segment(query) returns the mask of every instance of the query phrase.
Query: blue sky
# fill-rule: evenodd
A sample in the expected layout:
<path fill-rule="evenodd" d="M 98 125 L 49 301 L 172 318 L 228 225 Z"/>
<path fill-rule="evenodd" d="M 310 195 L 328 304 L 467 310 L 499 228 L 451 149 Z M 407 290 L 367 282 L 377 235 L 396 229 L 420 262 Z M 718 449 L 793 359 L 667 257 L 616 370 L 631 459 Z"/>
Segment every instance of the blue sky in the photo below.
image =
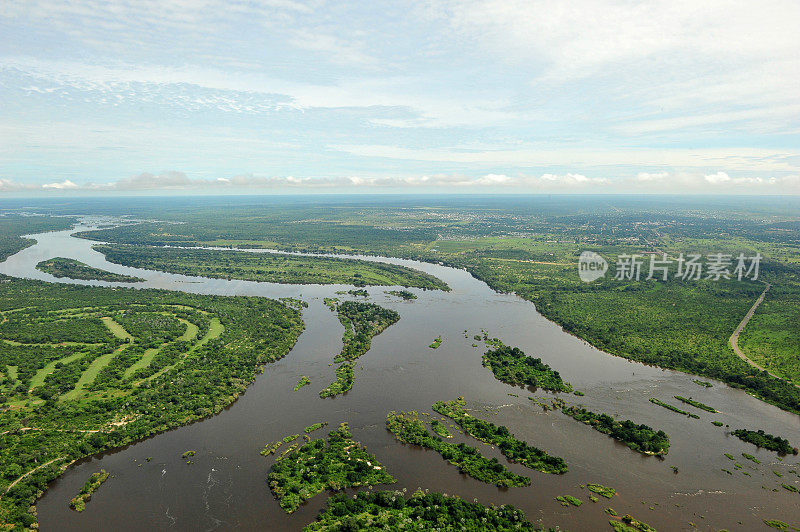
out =
<path fill-rule="evenodd" d="M 81 1 L 59 0 L 5 0 L 0 6 L 0 195 L 58 194 L 354 192 L 608 193 L 631 192 L 800 194 L 800 3 L 795 0 L 733 1 L 444 0 L 437 2 L 370 2 L 194 0 Z"/>

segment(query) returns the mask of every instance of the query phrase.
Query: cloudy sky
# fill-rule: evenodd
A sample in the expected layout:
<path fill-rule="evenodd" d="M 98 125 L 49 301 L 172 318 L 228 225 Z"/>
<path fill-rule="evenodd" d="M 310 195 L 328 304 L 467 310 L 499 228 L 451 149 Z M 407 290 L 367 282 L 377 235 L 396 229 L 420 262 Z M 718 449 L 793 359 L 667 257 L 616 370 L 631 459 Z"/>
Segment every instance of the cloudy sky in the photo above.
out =
<path fill-rule="evenodd" d="M 800 194 L 800 3 L 796 0 L 604 0 L 478 0 L 331 2 L 320 0 L 4 0 L 0 5 L 0 195 L 52 194 L 349 192 L 663 192 Z"/>

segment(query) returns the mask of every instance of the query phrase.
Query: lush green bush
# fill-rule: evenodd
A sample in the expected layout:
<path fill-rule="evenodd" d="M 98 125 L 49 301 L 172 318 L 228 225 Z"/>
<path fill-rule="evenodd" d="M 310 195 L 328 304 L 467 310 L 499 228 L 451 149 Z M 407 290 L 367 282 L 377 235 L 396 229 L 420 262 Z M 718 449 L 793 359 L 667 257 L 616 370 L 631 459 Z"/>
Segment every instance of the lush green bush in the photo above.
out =
<path fill-rule="evenodd" d="M 395 479 L 388 473 L 372 454 L 368 453 L 365 448 L 353 440 L 346 423 L 342 423 L 339 428 L 330 432 L 327 438 L 327 445 L 324 439 L 313 440 L 284 455 L 273 464 L 268 475 L 268 480 L 270 488 L 279 500 L 281 507 L 289 513 L 294 512 L 304 502 L 327 489 L 337 491 L 348 487 L 394 483 Z"/>
<path fill-rule="evenodd" d="M 661 430 L 655 431 L 649 426 L 642 424 L 637 424 L 629 420 L 618 421 L 606 414 L 598 414 L 582 408 L 568 406 L 561 409 L 564 413 L 575 419 L 591 426 L 596 430 L 624 443 L 631 449 L 645 454 L 664 455 L 668 453 L 669 447 L 669 437 Z"/>
<path fill-rule="evenodd" d="M 523 512 L 509 505 L 486 507 L 480 504 L 436 493 L 415 492 L 407 500 L 402 492 L 380 491 L 376 492 L 359 492 L 353 498 L 343 494 L 336 494 L 329 499 L 326 508 L 321 511 L 316 521 L 306 526 L 304 531 L 361 531 L 396 530 L 402 528 L 421 530 L 464 531 L 487 531 L 536 530 L 537 528 L 527 520 Z"/>

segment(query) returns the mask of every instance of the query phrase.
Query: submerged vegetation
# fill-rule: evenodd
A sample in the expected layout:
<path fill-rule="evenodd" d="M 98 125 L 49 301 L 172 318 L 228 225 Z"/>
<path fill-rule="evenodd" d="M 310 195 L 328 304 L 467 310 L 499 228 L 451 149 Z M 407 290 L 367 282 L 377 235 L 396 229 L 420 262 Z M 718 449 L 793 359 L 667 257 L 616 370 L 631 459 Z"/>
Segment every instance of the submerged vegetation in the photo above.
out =
<path fill-rule="evenodd" d="M 351 487 L 394 483 L 395 479 L 385 471 L 382 465 L 358 443 L 354 441 L 346 423 L 342 423 L 338 428 L 330 432 L 327 439 L 312 440 L 279 458 L 271 467 L 268 477 L 269 486 L 278 499 L 281 507 L 290 513 L 298 509 L 301 504 L 327 489 L 336 491 Z"/>
<path fill-rule="evenodd" d="M 351 389 L 353 384 L 355 361 L 369 350 L 371 346 L 371 339 L 399 320 L 400 316 L 397 312 L 381 307 L 376 304 L 352 301 L 339 302 L 334 300 L 324 301 L 332 310 L 336 310 L 340 321 L 345 329 L 343 337 L 343 347 L 341 353 L 334 358 L 334 362 L 341 364 L 336 370 L 336 380 L 318 394 L 323 398 L 335 396 Z"/>
<path fill-rule="evenodd" d="M 329 499 L 327 506 L 319 515 L 316 521 L 305 527 L 306 532 L 320 531 L 375 530 L 396 530 L 405 528 L 420 530 L 460 531 L 465 530 L 486 532 L 520 530 L 534 531 L 538 529 L 526 517 L 522 511 L 508 505 L 486 507 L 475 502 L 468 502 L 456 497 L 450 497 L 437 493 L 426 493 L 418 490 L 408 498 L 400 491 L 359 492 L 352 497 L 342 494 L 336 494 Z"/>
<path fill-rule="evenodd" d="M 387 417 L 386 422 L 387 428 L 401 442 L 416 445 L 436 451 L 448 462 L 458 467 L 461 472 L 479 481 L 494 484 L 500 487 L 507 487 L 528 486 L 531 482 L 529 478 L 515 474 L 509 470 L 495 458 L 490 460 L 480 454 L 478 450 L 463 443 L 456 444 L 444 442 L 441 438 L 433 436 L 428 432 L 418 416 L 418 412 L 390 412 Z"/>
<path fill-rule="evenodd" d="M 596 430 L 624 443 L 632 450 L 650 455 L 667 455 L 669 448 L 669 437 L 662 430 L 656 431 L 644 424 L 637 424 L 630 420 L 618 421 L 606 414 L 598 414 L 585 409 L 570 406 L 566 406 L 561 410 L 569 416 L 591 426 Z"/>
<path fill-rule="evenodd" d="M 652 403 L 665 408 L 672 411 L 695 419 L 699 419 L 698 415 L 685 411 L 673 405 L 666 403 L 655 398 L 651 398 L 648 400 Z"/>
<path fill-rule="evenodd" d="M 386 291 L 387 294 L 393 295 L 399 297 L 404 300 L 408 301 L 417 299 L 417 296 L 413 293 L 407 290 L 392 290 L 390 291 Z"/>
<path fill-rule="evenodd" d="M 491 369 L 497 379 L 508 384 L 520 386 L 525 385 L 542 388 L 546 390 L 561 392 L 571 392 L 572 388 L 570 384 L 563 381 L 558 371 L 553 370 L 539 359 L 526 356 L 524 352 L 518 348 L 506 346 L 501 344 L 486 352 L 483 357 L 483 365 Z"/>
<path fill-rule="evenodd" d="M 790 444 L 789 441 L 781 437 L 766 433 L 762 430 L 755 431 L 744 429 L 737 429 L 731 433 L 742 440 L 753 444 L 759 447 L 774 451 L 780 454 L 798 454 L 798 449 Z"/>
<path fill-rule="evenodd" d="M 113 273 L 105 270 L 94 268 L 74 259 L 59 257 L 40 262 L 36 266 L 37 269 L 50 274 L 58 278 L 66 278 L 82 280 L 97 280 L 111 282 L 119 282 L 132 283 L 145 281 L 144 279 L 137 277 Z"/>
<path fill-rule="evenodd" d="M 70 501 L 70 508 L 78 512 L 82 512 L 85 508 L 86 503 L 90 500 L 93 493 L 108 479 L 109 475 L 105 470 L 102 469 L 98 472 L 93 473 L 81 489 L 79 494 Z"/>
<path fill-rule="evenodd" d="M 220 250 L 168 248 L 156 248 L 143 246 L 97 245 L 96 249 L 105 255 L 109 262 L 129 266 L 185 275 L 230 279 L 239 279 L 266 282 L 302 284 L 348 284 L 358 286 L 378 285 L 383 286 L 402 286 L 429 289 L 450 290 L 446 284 L 433 276 L 407 267 L 378 262 L 321 256 L 312 256 Z"/>
<path fill-rule="evenodd" d="M 713 413 L 718 413 L 718 411 L 712 407 L 701 402 L 688 398 L 676 395 L 675 398 L 684 403 L 705 411 Z"/>
<path fill-rule="evenodd" d="M 546 473 L 561 474 L 568 472 L 567 465 L 562 458 L 549 455 L 544 451 L 514 437 L 505 426 L 499 426 L 492 423 L 475 418 L 464 411 L 465 402 L 462 397 L 456 400 L 446 402 L 438 401 L 432 406 L 435 411 L 451 419 L 469 435 L 479 440 L 496 446 L 509 461 L 519 463 L 529 468 Z"/>

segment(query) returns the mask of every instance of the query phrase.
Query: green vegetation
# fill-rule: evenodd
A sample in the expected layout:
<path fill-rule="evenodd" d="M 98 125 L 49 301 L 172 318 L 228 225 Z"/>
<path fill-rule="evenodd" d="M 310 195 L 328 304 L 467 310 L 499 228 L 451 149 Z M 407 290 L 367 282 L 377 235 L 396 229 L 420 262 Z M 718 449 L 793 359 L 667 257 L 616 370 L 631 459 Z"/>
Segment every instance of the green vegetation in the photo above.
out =
<path fill-rule="evenodd" d="M 386 286 L 395 285 L 428 289 L 450 290 L 447 285 L 435 277 L 407 267 L 377 262 L 319 256 L 311 256 L 219 250 L 160 248 L 140 246 L 117 246 L 99 245 L 94 248 L 104 254 L 109 262 L 134 267 L 186 275 L 230 279 L 241 279 L 254 281 L 297 284 L 349 284 L 357 286 L 377 285 Z"/>
<path fill-rule="evenodd" d="M 614 520 L 610 520 L 609 523 L 616 532 L 657 532 L 656 529 L 643 522 L 640 521 L 627 514 L 621 518 L 621 521 Z"/>
<path fill-rule="evenodd" d="M 294 391 L 298 391 L 299 390 L 303 387 L 311 383 L 310 377 L 303 375 L 296 385 L 294 387 Z"/>
<path fill-rule="evenodd" d="M 304 432 L 307 434 L 311 434 L 310 433 L 320 429 L 327 425 L 327 422 L 318 422 L 304 428 Z"/>
<path fill-rule="evenodd" d="M 570 504 L 577 507 L 581 506 L 583 502 L 579 499 L 573 496 L 569 495 L 563 496 L 556 496 L 556 500 L 560 502 L 562 506 L 569 506 Z"/>
<path fill-rule="evenodd" d="M 591 426 L 596 430 L 624 443 L 632 450 L 650 455 L 667 455 L 669 448 L 669 438 L 666 433 L 660 430 L 656 432 L 649 426 L 642 424 L 638 425 L 630 420 L 620 422 L 615 420 L 607 414 L 599 414 L 577 407 L 566 406 L 561 410 L 566 414 L 575 419 Z"/>
<path fill-rule="evenodd" d="M 442 438 L 452 438 L 452 435 L 446 426 L 438 420 L 435 419 L 431 421 L 431 427 L 436 435 Z"/>
<path fill-rule="evenodd" d="M 800 390 L 791 382 L 770 376 L 736 357 L 727 340 L 764 288 L 761 282 L 730 280 L 685 280 L 676 278 L 674 264 L 680 253 L 720 253 L 762 255 L 760 277 L 773 287 L 740 337 L 741 348 L 772 371 L 787 378 L 800 367 L 796 355 L 797 319 L 800 297 L 800 243 L 797 238 L 800 211 L 789 201 L 718 199 L 615 197 L 599 202 L 592 198 L 456 198 L 444 202 L 421 198 L 353 200 L 349 203 L 274 203 L 270 199 L 238 205 L 193 202 L 168 213 L 142 206 L 137 214 L 165 217 L 169 220 L 85 233 L 85 238 L 132 244 L 188 246 L 203 245 L 273 248 L 298 251 L 382 254 L 462 267 L 500 292 L 513 292 L 534 303 L 540 312 L 569 332 L 614 355 L 721 380 L 787 410 L 800 414 Z M 638 254 L 644 258 L 640 280 L 606 278 L 587 285 L 577 276 L 576 259 L 583 249 L 598 252 L 613 266 L 620 254 Z M 647 280 L 649 254 L 666 252 L 674 262 L 669 281 Z"/>
<path fill-rule="evenodd" d="M 538 358 L 527 357 L 523 351 L 516 347 L 510 347 L 501 344 L 485 353 L 483 357 L 483 365 L 490 368 L 497 379 L 508 384 L 519 386 L 527 385 L 552 391 L 571 392 L 572 388 L 570 384 L 563 381 L 559 373 L 553 370 Z"/>
<path fill-rule="evenodd" d="M 15 366 L 16 372 L 8 372 L 0 384 L 0 432 L 3 438 L 0 447 L 0 521 L 21 529 L 33 527 L 37 521 L 30 509 L 39 493 L 74 460 L 136 441 L 213 414 L 235 401 L 265 364 L 285 356 L 303 328 L 299 312 L 278 302 L 264 298 L 202 296 L 168 291 L 109 288 L 46 283 L 0 276 L 0 367 Z M 135 374 L 126 373 L 153 345 L 159 351 Z M 191 339 L 189 329 L 198 331 Z"/>
<path fill-rule="evenodd" d="M 111 282 L 121 282 L 132 283 L 145 281 L 144 279 L 132 276 L 122 275 L 91 267 L 77 260 L 67 258 L 59 257 L 40 262 L 36 266 L 37 269 L 50 274 L 58 278 L 66 278 L 82 280 L 97 280 Z"/>
<path fill-rule="evenodd" d="M 782 521 L 778 520 L 770 519 L 772 520 L 764 520 L 765 525 L 769 527 L 777 529 L 783 531 L 800 531 L 800 528 L 790 525 Z"/>
<path fill-rule="evenodd" d="M 343 337 L 343 347 L 341 353 L 334 358 L 334 362 L 340 364 L 336 371 L 336 380 L 330 385 L 319 392 L 321 398 L 330 397 L 346 392 L 352 388 L 354 377 L 354 371 L 355 361 L 370 349 L 372 338 L 400 319 L 399 314 L 394 311 L 381 307 L 375 304 L 351 301 L 339 302 L 332 300 L 325 300 L 329 307 L 336 310 L 340 321 L 345 329 Z"/>
<path fill-rule="evenodd" d="M 674 412 L 696 419 L 700 419 L 698 415 L 683 410 L 678 408 L 673 405 L 666 403 L 655 398 L 651 398 L 648 400 L 652 403 L 663 407 Z"/>
<path fill-rule="evenodd" d="M 593 492 L 606 498 L 612 498 L 616 493 L 616 489 L 599 484 L 594 483 L 590 483 L 586 485 L 587 489 Z"/>
<path fill-rule="evenodd" d="M 693 379 L 693 381 L 694 383 L 707 388 L 713 387 L 713 385 L 711 383 L 697 379 Z"/>
<path fill-rule="evenodd" d="M 346 423 L 342 423 L 339 428 L 329 433 L 327 440 L 318 439 L 308 442 L 277 460 L 270 469 L 268 480 L 270 488 L 279 500 L 280 506 L 289 513 L 294 512 L 304 502 L 327 489 L 335 491 L 356 486 L 394 483 L 395 479 L 383 469 L 382 465 L 358 443 L 353 440 Z"/>
<path fill-rule="evenodd" d="M 406 301 L 413 300 L 417 299 L 417 296 L 413 293 L 407 290 L 392 290 L 390 291 L 386 291 L 387 294 L 393 295 L 401 298 Z"/>
<path fill-rule="evenodd" d="M 516 474 L 510 471 L 495 458 L 490 460 L 481 455 L 478 450 L 463 443 L 455 444 L 445 442 L 440 438 L 431 435 L 420 420 L 417 412 L 400 413 L 392 412 L 388 414 L 386 422 L 388 430 L 393 433 L 398 440 L 405 443 L 416 445 L 436 451 L 448 462 L 458 467 L 461 472 L 482 482 L 495 484 L 500 487 L 530 486 L 530 479 Z"/>
<path fill-rule="evenodd" d="M 438 349 L 442 343 L 443 341 L 441 336 L 438 336 L 429 346 L 429 348 L 434 349 Z"/>
<path fill-rule="evenodd" d="M 745 429 L 737 429 L 731 433 L 742 440 L 753 444 L 759 447 L 778 452 L 780 454 L 798 454 L 798 449 L 792 447 L 788 440 L 780 437 L 765 433 L 764 430 L 753 431 Z"/>
<path fill-rule="evenodd" d="M 713 424 L 718 427 L 724 426 L 723 425 L 723 423 L 719 421 L 712 421 L 712 425 Z"/>
<path fill-rule="evenodd" d="M 718 413 L 718 411 L 712 407 L 709 406 L 701 402 L 688 398 L 676 395 L 675 398 L 684 403 L 705 411 L 713 413 Z"/>
<path fill-rule="evenodd" d="M 739 336 L 738 345 L 749 359 L 777 375 L 800 385 L 800 364 L 798 364 L 798 353 L 800 353 L 800 329 L 797 325 L 800 321 L 800 295 L 795 278 L 788 287 L 784 284 L 779 284 L 773 287 Z"/>
<path fill-rule="evenodd" d="M 81 512 L 85 510 L 86 503 L 90 500 L 93 493 L 108 479 L 109 475 L 105 470 L 101 469 L 99 472 L 93 473 L 81 489 L 79 494 L 70 501 L 70 508 L 76 511 Z"/>
<path fill-rule="evenodd" d="M 196 452 L 197 451 L 191 450 L 189 450 L 182 453 L 181 458 L 184 459 L 195 456 Z"/>
<path fill-rule="evenodd" d="M 486 532 L 520 530 L 532 531 L 538 529 L 527 520 L 523 512 L 509 505 L 486 507 L 480 504 L 436 493 L 425 493 L 419 490 L 406 499 L 401 491 L 358 492 L 352 499 L 345 494 L 336 494 L 329 499 L 327 506 L 319 515 L 316 521 L 305 527 L 304 531 L 356 531 L 396 530 L 407 527 L 417 530 L 436 530 L 454 532 L 465 530 Z"/>
<path fill-rule="evenodd" d="M 30 246 L 34 245 L 35 241 L 31 239 L 23 238 L 22 235 L 32 234 L 50 231 L 57 231 L 69 229 L 77 220 L 73 217 L 29 216 L 3 213 L 0 217 L 0 263 L 12 255 Z"/>
<path fill-rule="evenodd" d="M 759 460 L 752 455 L 747 453 L 742 453 L 742 456 L 748 460 L 749 460 L 757 464 L 761 464 L 760 460 Z"/>
<path fill-rule="evenodd" d="M 503 455 L 511 462 L 516 462 L 535 470 L 547 473 L 562 474 L 567 472 L 567 465 L 562 458 L 548 455 L 545 451 L 529 445 L 525 442 L 515 438 L 505 426 L 498 426 L 492 423 L 475 418 L 464 411 L 465 402 L 462 397 L 456 400 L 447 402 L 437 401 L 432 408 L 437 412 L 451 419 L 469 435 L 481 441 L 497 446 Z"/>

